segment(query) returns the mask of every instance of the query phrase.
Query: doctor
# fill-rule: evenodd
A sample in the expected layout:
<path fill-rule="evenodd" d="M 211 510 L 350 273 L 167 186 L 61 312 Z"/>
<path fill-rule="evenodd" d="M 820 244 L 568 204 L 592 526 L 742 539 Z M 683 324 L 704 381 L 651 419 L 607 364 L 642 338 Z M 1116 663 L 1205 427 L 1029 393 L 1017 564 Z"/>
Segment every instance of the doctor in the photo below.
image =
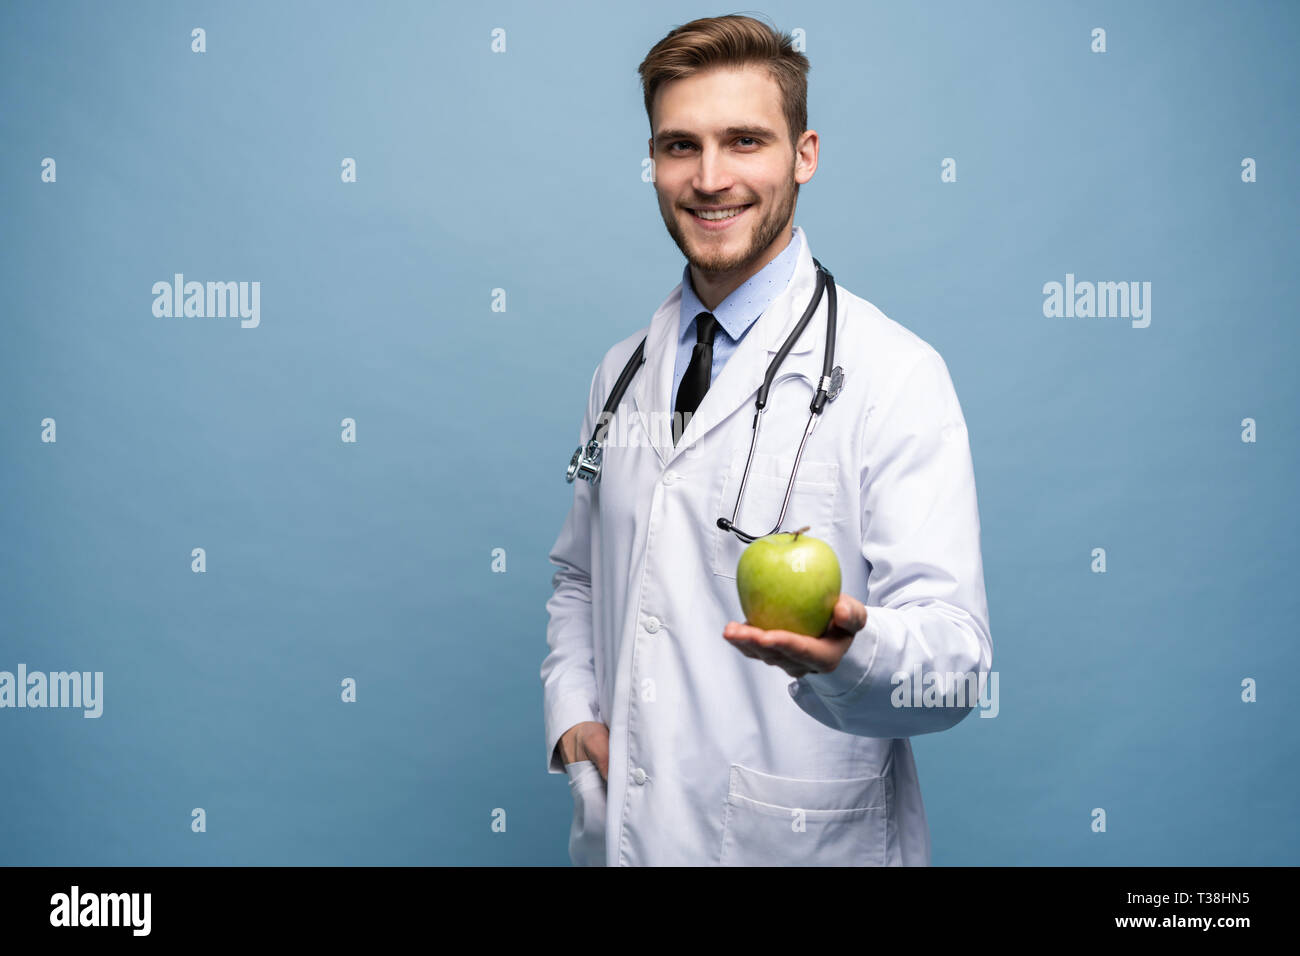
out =
<path fill-rule="evenodd" d="M 658 203 L 665 226 L 687 261 L 681 280 L 643 328 L 610 348 L 594 372 L 579 438 L 586 444 L 620 373 L 644 338 L 644 358 L 608 426 L 599 483 L 575 480 L 573 503 L 549 558 L 556 565 L 542 678 L 548 771 L 568 774 L 574 805 L 569 854 L 577 865 L 929 865 L 930 839 L 909 737 L 949 729 L 972 710 L 992 657 L 972 460 L 965 421 L 944 360 L 925 341 L 842 287 L 836 287 L 834 358 L 843 384 L 825 405 L 800 459 L 781 530 L 802 528 L 831 544 L 842 566 L 842 587 L 832 623 L 823 636 L 761 630 L 744 623 L 734 574 L 745 543 L 716 520 L 731 517 L 754 432 L 755 400 L 769 365 L 814 296 L 816 273 L 808 237 L 793 221 L 798 188 L 816 173 L 820 138 L 806 127 L 806 59 L 783 34 L 745 16 L 695 20 L 667 34 L 641 64 Z M 828 289 L 771 384 L 736 525 L 757 536 L 775 525 L 822 372 L 830 297 Z M 969 693 L 951 696 L 962 679 Z"/>

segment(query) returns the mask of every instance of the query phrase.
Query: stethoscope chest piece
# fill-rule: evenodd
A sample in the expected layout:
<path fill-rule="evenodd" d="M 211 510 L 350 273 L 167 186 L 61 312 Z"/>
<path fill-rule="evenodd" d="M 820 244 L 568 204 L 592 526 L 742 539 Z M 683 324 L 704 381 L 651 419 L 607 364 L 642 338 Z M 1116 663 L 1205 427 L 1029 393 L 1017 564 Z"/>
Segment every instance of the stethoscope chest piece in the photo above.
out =
<path fill-rule="evenodd" d="M 837 365 L 832 369 L 827 397 L 829 401 L 834 401 L 842 389 L 844 375 L 842 367 Z"/>
<path fill-rule="evenodd" d="M 781 363 L 816 311 L 824 291 L 828 291 L 827 326 L 821 372 L 810 408 L 810 415 L 796 454 L 777 527 L 784 518 L 803 449 L 826 401 L 832 401 L 841 393 L 844 375 L 842 367 L 833 365 L 836 320 L 838 315 L 834 277 L 814 258 L 812 262 L 816 272 L 816 287 L 807 308 L 771 362 L 756 398 L 750 450 L 742 476 L 732 519 L 718 518 L 718 527 L 734 532 L 746 542 L 756 539 L 734 527 L 758 435 L 758 424 L 767 402 L 768 391 L 775 379 Z M 600 482 L 602 467 L 601 426 L 597 426 L 590 441 L 575 450 L 566 471 L 566 482 L 582 479 L 594 486 Z M 643 338 L 621 372 L 608 397 L 601 415 L 601 422 L 608 421 L 624 395 L 636 371 L 645 360 L 644 352 L 647 340 Z"/>
<path fill-rule="evenodd" d="M 602 465 L 602 451 L 600 443 L 597 439 L 593 438 L 585 446 L 581 446 L 574 452 L 566 473 L 566 481 L 572 483 L 577 477 L 589 482 L 593 486 L 599 483 Z"/>

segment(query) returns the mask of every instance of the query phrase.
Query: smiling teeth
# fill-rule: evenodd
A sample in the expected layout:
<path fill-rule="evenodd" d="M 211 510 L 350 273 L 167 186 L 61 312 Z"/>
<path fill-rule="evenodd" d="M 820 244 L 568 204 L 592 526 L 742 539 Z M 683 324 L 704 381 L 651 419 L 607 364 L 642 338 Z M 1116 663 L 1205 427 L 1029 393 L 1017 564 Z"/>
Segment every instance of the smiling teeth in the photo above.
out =
<path fill-rule="evenodd" d="M 730 209 L 709 211 L 710 210 L 694 210 L 695 215 L 706 220 L 721 220 L 734 217 L 744 210 L 745 207 L 735 207 Z"/>

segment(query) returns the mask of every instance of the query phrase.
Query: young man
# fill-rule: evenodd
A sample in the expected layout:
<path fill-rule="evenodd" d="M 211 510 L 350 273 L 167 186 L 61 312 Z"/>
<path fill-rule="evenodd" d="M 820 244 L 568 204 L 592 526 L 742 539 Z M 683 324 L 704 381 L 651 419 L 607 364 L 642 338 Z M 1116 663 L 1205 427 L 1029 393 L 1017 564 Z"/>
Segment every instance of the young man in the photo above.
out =
<path fill-rule="evenodd" d="M 758 537 L 777 522 L 823 368 L 830 290 L 784 358 L 770 388 L 752 461 L 754 404 L 766 372 L 813 298 L 817 278 L 807 237 L 793 222 L 797 191 L 817 170 L 819 135 L 806 127 L 806 59 L 785 36 L 746 16 L 695 20 L 667 34 L 640 64 L 660 215 L 688 262 L 681 280 L 644 328 L 612 347 L 594 372 L 580 440 L 586 442 L 621 371 L 644 338 L 644 359 L 608 427 L 599 484 L 576 481 L 571 509 L 549 558 L 557 566 L 542 676 L 549 772 L 568 772 L 575 805 L 569 848 L 574 863 L 594 865 L 929 865 L 929 836 L 909 736 L 949 729 L 974 707 L 992 658 L 973 469 L 965 423 L 945 362 L 931 346 L 863 300 L 836 286 L 834 363 L 843 371 L 800 457 L 781 530 L 804 528 L 833 547 L 841 567 L 841 593 L 825 633 L 810 635 L 743 625 L 735 573 L 746 542 L 717 523 L 732 514 L 742 473 L 750 462 L 737 526 Z"/>

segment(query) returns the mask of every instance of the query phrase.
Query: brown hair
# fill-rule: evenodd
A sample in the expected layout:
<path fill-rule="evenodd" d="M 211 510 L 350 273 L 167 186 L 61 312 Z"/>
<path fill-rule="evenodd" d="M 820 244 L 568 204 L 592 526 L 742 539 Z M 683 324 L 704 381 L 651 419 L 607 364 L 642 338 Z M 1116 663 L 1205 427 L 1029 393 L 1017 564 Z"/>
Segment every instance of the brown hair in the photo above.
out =
<path fill-rule="evenodd" d="M 645 109 L 654 136 L 652 106 L 657 89 L 665 82 L 692 75 L 712 67 L 754 64 L 765 66 L 780 88 L 783 109 L 793 145 L 807 128 L 807 73 L 810 67 L 808 57 L 793 48 L 793 38 L 758 20 L 742 15 L 696 19 L 672 30 L 651 49 L 638 68 L 644 92 Z"/>

